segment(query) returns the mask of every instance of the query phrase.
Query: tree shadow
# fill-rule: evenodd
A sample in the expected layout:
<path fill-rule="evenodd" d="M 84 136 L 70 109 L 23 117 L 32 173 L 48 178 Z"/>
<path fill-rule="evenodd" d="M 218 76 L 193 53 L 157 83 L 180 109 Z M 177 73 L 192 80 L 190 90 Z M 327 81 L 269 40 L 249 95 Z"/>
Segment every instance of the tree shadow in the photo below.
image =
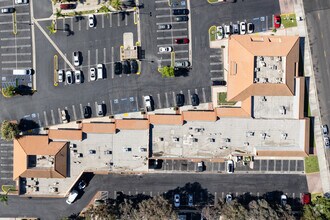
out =
<path fill-rule="evenodd" d="M 19 130 L 24 131 L 25 131 L 38 128 L 40 127 L 40 125 L 34 121 L 33 120 L 21 119 L 18 125 Z"/>
<path fill-rule="evenodd" d="M 182 77 L 180 76 L 187 77 L 189 74 L 189 69 L 185 68 L 175 68 L 175 77 Z"/>
<path fill-rule="evenodd" d="M 31 87 L 24 85 L 20 85 L 15 89 L 15 93 L 20 95 L 22 96 L 27 95 L 31 95 L 29 96 L 33 95 L 34 92 L 33 91 L 31 88 Z"/>

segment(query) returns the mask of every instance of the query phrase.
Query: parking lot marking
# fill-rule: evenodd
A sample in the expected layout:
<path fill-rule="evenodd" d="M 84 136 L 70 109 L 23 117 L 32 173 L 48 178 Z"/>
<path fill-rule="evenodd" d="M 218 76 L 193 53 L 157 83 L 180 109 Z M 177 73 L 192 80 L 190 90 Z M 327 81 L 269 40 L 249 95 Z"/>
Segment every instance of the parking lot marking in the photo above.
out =
<path fill-rule="evenodd" d="M 97 112 L 97 102 L 95 102 L 95 112 Z"/>
<path fill-rule="evenodd" d="M 176 49 L 175 53 L 188 53 L 190 51 L 186 50 L 179 50 L 177 51 Z"/>
<path fill-rule="evenodd" d="M 60 123 L 63 123 L 61 116 L 61 111 L 59 107 L 58 110 L 59 117 L 60 121 L 59 119 Z"/>
<path fill-rule="evenodd" d="M 89 24 L 90 23 L 86 22 L 86 30 L 89 30 Z"/>
<path fill-rule="evenodd" d="M 73 17 L 71 17 L 70 20 L 70 26 L 71 24 L 70 28 L 73 32 L 74 30 L 73 21 Z"/>
<path fill-rule="evenodd" d="M 173 98 L 173 105 L 176 106 L 175 92 L 172 92 Z"/>
<path fill-rule="evenodd" d="M 47 115 L 45 111 L 43 111 L 44 116 L 45 120 L 45 125 L 48 126 L 48 122 Z"/>
<path fill-rule="evenodd" d="M 1 38 L 2 41 L 8 41 L 17 39 L 18 40 L 30 39 L 30 36 L 26 36 L 28 37 L 22 37 L 8 38 Z"/>
<path fill-rule="evenodd" d="M 109 14 L 109 18 L 110 16 L 109 21 L 109 26 L 112 27 L 112 14 Z"/>
<path fill-rule="evenodd" d="M 125 26 L 129 25 L 128 24 L 128 19 L 126 15 L 125 17 Z"/>
<path fill-rule="evenodd" d="M 156 8 L 156 12 L 158 10 L 170 10 L 172 8 L 167 7 L 165 8 Z"/>
<path fill-rule="evenodd" d="M 14 22 L 10 21 L 8 22 L 0 22 L 0 26 L 2 24 L 12 24 Z"/>
<path fill-rule="evenodd" d="M 72 105 L 74 118 L 74 119 L 76 122 L 77 118 L 75 107 L 76 106 Z"/>
<path fill-rule="evenodd" d="M 166 91 L 165 93 L 166 105 L 167 109 L 169 107 L 169 103 L 167 93 Z"/>
<path fill-rule="evenodd" d="M 19 61 L 1 61 L 1 63 L 5 64 L 20 63 L 30 63 L 33 61 L 29 60 L 23 60 Z"/>
<path fill-rule="evenodd" d="M 51 110 L 51 111 L 52 124 L 55 124 L 55 119 L 53 110 Z"/>
<path fill-rule="evenodd" d="M 298 162 L 299 161 L 295 160 L 295 171 L 297 171 L 297 166 Z"/>
<path fill-rule="evenodd" d="M 157 30 L 157 32 L 170 32 L 183 31 L 187 31 L 187 28 L 179 28 L 181 29 L 177 29 L 163 30 Z"/>
<path fill-rule="evenodd" d="M 159 93 L 157 94 L 159 107 L 160 109 L 161 107 L 160 94 Z"/>
<path fill-rule="evenodd" d="M 161 37 L 157 37 L 157 40 L 169 39 L 178 38 L 185 38 L 188 36 L 186 35 L 183 35 L 179 36 L 175 36 Z"/>
<path fill-rule="evenodd" d="M 290 160 L 288 160 L 288 170 L 286 170 L 290 172 L 290 163 L 291 165 Z"/>
<path fill-rule="evenodd" d="M 13 144 L 1 143 L 0 145 L 5 147 L 9 147 L 13 146 Z"/>
<path fill-rule="evenodd" d="M 206 103 L 206 99 L 205 90 L 206 89 L 202 88 L 203 97 L 204 103 Z"/>
<path fill-rule="evenodd" d="M 220 54 L 214 54 L 209 56 L 211 57 L 210 58 L 222 57 L 221 56 Z"/>
<path fill-rule="evenodd" d="M 224 72 L 221 70 L 210 70 L 211 73 L 218 72 Z"/>
<path fill-rule="evenodd" d="M 81 118 L 84 118 L 84 116 L 82 104 L 80 104 L 80 108 Z"/>
<path fill-rule="evenodd" d="M 106 61 L 106 48 L 104 48 L 103 51 L 103 59 L 104 57 L 103 62 L 105 65 Z"/>
<path fill-rule="evenodd" d="M 113 64 L 114 62 L 114 47 L 111 47 L 111 60 L 112 60 L 111 64 L 112 78 L 114 78 Z"/>
<path fill-rule="evenodd" d="M 29 56 L 32 54 L 30 53 L 4 53 L 0 55 L 3 56 L 17 56 L 15 55 L 24 56 Z"/>
<path fill-rule="evenodd" d="M 102 28 L 104 28 L 104 14 L 102 14 Z"/>
<path fill-rule="evenodd" d="M 119 12 L 117 15 L 118 22 L 117 26 L 119 27 L 120 25 L 120 21 Z"/>
<path fill-rule="evenodd" d="M 95 50 L 96 54 L 96 66 L 98 63 L 98 49 Z"/>
<path fill-rule="evenodd" d="M 78 25 L 78 30 L 81 31 L 81 20 L 79 18 Z"/>
<path fill-rule="evenodd" d="M 211 62 L 210 64 L 211 66 L 216 65 L 221 65 L 221 62 Z"/>
<path fill-rule="evenodd" d="M 64 62 L 64 67 L 65 71 L 67 68 L 67 64 L 68 63 Z M 65 52 L 64 56 L 67 57 L 67 54 Z"/>
<path fill-rule="evenodd" d="M 188 94 L 189 104 L 191 104 L 191 94 L 189 88 L 188 90 Z"/>
<path fill-rule="evenodd" d="M 31 47 L 31 45 L 13 45 L 11 46 L 1 46 L 2 49 L 17 48 L 24 48 Z"/>

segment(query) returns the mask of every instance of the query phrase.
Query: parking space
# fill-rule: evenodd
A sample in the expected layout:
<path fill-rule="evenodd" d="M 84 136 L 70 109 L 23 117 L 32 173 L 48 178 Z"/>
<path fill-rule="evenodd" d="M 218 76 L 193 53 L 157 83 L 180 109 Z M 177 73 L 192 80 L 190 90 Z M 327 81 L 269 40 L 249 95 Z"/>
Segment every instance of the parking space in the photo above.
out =
<path fill-rule="evenodd" d="M 256 173 L 254 172 L 267 173 L 304 173 L 304 160 L 254 160 L 252 164 L 247 163 L 245 164 L 241 161 L 235 163 L 235 172 L 239 173 L 246 172 L 251 172 Z M 197 168 L 197 162 L 193 162 L 191 161 L 185 160 L 165 159 L 162 164 L 163 164 L 161 170 L 166 171 L 178 171 L 196 172 Z M 214 162 L 204 161 L 204 171 L 214 173 L 226 173 L 226 166 L 225 162 Z"/>
<path fill-rule="evenodd" d="M 162 66 L 170 66 L 172 61 L 189 61 L 189 38 L 188 21 L 179 21 L 175 20 L 179 17 L 183 17 L 185 15 L 173 15 L 173 10 L 178 9 L 185 9 L 187 6 L 185 0 L 179 2 L 172 7 L 169 6 L 168 1 L 155 1 L 156 12 L 157 38 L 157 46 L 158 64 Z M 181 43 L 176 41 L 176 39 L 188 39 L 188 41 Z M 167 52 L 160 52 L 161 48 L 168 48 Z M 162 25 L 166 25 L 166 27 L 161 28 Z"/>
<path fill-rule="evenodd" d="M 209 61 L 210 65 L 210 69 L 209 71 L 211 76 L 211 80 L 223 80 L 223 73 L 224 75 L 223 68 L 223 61 L 222 50 L 216 49 L 210 49 Z"/>
<path fill-rule="evenodd" d="M 2 71 L 1 77 L 2 87 L 6 87 L 10 85 L 16 86 L 21 85 L 32 86 L 30 80 L 12 76 L 12 69 L 32 69 L 32 51 L 31 26 L 32 24 L 30 19 L 29 4 L 13 5 L 13 1 L 6 0 L 0 2 L 0 8 L 14 7 L 14 13 L 0 14 L 0 49 L 1 73 Z M 15 79 L 18 78 L 18 81 Z"/>
<path fill-rule="evenodd" d="M 15 185 L 15 182 L 12 180 L 13 176 L 13 143 L 11 142 L 7 142 L 3 140 L 0 140 L 0 185 Z"/>

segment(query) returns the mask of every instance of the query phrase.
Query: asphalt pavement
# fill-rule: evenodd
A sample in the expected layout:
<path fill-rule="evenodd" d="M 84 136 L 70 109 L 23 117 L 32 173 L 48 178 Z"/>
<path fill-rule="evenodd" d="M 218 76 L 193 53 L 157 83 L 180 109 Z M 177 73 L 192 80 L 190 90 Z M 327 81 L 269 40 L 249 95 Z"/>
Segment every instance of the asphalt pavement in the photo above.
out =
<path fill-rule="evenodd" d="M 167 192 L 170 197 L 175 193 L 195 192 L 200 191 L 207 197 L 199 197 L 201 198 L 214 200 L 214 197 L 223 197 L 229 192 L 235 197 L 249 192 L 253 196 L 262 196 L 264 193 L 276 191 L 285 193 L 291 198 L 298 198 L 302 192 L 307 191 L 307 186 L 306 177 L 302 175 L 229 175 L 225 174 L 221 175 L 213 174 L 149 174 L 145 175 L 98 175 L 94 176 L 87 186 L 85 191 L 78 200 L 71 205 L 67 205 L 64 198 L 60 199 L 42 198 L 22 198 L 15 196 L 9 196 L 8 205 L 0 205 L 0 217 L 6 217 L 23 216 L 38 217 L 42 219 L 59 219 L 81 211 L 90 201 L 97 191 L 107 191 L 109 199 L 117 196 L 119 192 L 129 195 L 143 194 L 153 196 Z"/>
<path fill-rule="evenodd" d="M 316 84 L 317 92 L 319 103 L 322 123 L 330 126 L 330 98 L 329 100 L 330 88 L 329 86 L 330 82 L 330 63 L 328 58 L 327 58 L 330 54 L 330 32 L 329 28 L 330 14 L 330 2 L 326 0 L 320 0 L 312 1 L 304 0 L 304 6 L 306 18 L 308 35 L 309 37 L 313 67 Z M 330 149 L 325 149 L 327 161 L 327 170 L 330 170 Z"/>

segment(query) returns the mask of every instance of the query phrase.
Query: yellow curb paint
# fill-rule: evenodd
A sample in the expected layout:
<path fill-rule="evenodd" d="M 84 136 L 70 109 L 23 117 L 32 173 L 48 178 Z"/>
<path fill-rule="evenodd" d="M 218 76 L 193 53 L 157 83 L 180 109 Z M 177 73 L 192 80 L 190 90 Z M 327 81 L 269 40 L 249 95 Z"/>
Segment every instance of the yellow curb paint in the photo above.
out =
<path fill-rule="evenodd" d="M 126 117 L 130 115 L 128 113 L 124 113 L 124 114 L 122 115 Z"/>
<path fill-rule="evenodd" d="M 54 55 L 54 86 L 58 86 L 58 77 L 57 73 L 58 67 L 58 56 L 56 55 Z"/>
<path fill-rule="evenodd" d="M 51 21 L 54 23 L 54 33 L 58 32 L 57 31 L 57 24 L 56 20 Z"/>
<path fill-rule="evenodd" d="M 136 42 L 136 46 L 141 46 L 141 43 L 140 42 Z"/>
<path fill-rule="evenodd" d="M 211 43 L 211 29 L 213 29 L 217 27 L 214 25 L 210 27 L 208 31 L 209 35 L 209 40 Z"/>
<path fill-rule="evenodd" d="M 136 74 L 139 75 L 142 73 L 140 72 L 141 70 L 141 63 L 142 62 L 138 61 L 138 70 Z"/>
<path fill-rule="evenodd" d="M 171 67 L 174 67 L 175 57 L 175 52 L 171 52 Z"/>
<path fill-rule="evenodd" d="M 17 33 L 17 26 L 16 15 L 16 11 L 15 11 L 12 16 L 13 18 L 13 34 L 16 35 Z"/>
<path fill-rule="evenodd" d="M 157 67 L 159 68 L 157 69 L 160 74 L 162 69 L 161 67 Z"/>
<path fill-rule="evenodd" d="M 138 20 L 137 15 L 138 17 L 136 10 L 134 13 L 134 24 L 137 25 L 138 24 Z"/>

